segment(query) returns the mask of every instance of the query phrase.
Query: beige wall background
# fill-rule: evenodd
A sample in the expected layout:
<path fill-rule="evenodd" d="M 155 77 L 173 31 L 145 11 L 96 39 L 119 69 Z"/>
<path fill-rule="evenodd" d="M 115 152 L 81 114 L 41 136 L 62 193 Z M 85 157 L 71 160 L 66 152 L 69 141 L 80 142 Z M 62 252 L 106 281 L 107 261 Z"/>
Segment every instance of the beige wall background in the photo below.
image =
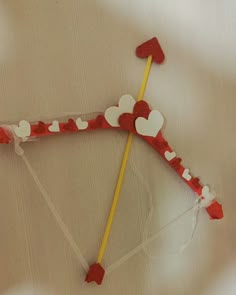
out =
<path fill-rule="evenodd" d="M 236 73 L 236 1 L 152 0 L 141 1 L 133 0 L 63 1 L 1 0 L 0 5 L 0 118 L 2 122 L 36 118 L 63 112 L 76 111 L 83 113 L 105 110 L 109 106 L 115 104 L 123 93 L 137 95 L 144 68 L 145 62 L 136 58 L 134 52 L 137 45 L 154 36 L 158 37 L 167 57 L 165 65 L 153 66 L 146 94 L 146 98 L 154 108 L 158 108 L 166 117 L 165 135 L 194 176 L 200 176 L 203 183 L 211 185 L 224 206 L 225 218 L 221 221 L 210 221 L 205 212 L 201 212 L 197 231 L 191 244 L 182 254 L 169 255 L 177 250 L 191 232 L 191 214 L 185 215 L 149 246 L 150 253 L 160 259 L 150 259 L 140 252 L 105 278 L 102 286 L 84 283 L 85 273 L 58 228 L 22 160 L 14 152 L 12 146 L 0 146 L 0 168 L 1 190 L 0 225 L 0 294 L 114 294 L 207 295 L 236 294 L 235 275 L 236 271 L 235 250 L 235 217 L 236 119 L 235 115 Z M 56 207 L 89 264 L 95 260 L 110 205 L 126 139 L 126 133 L 99 132 L 45 139 L 23 145 L 25 152 Z M 109 266 L 141 242 L 141 236 L 149 208 L 147 192 L 132 168 L 133 162 L 151 187 L 155 206 L 150 235 L 158 232 L 161 227 L 193 205 L 194 195 L 171 170 L 145 143 L 135 138 L 125 179 L 121 199 L 103 265 Z"/>

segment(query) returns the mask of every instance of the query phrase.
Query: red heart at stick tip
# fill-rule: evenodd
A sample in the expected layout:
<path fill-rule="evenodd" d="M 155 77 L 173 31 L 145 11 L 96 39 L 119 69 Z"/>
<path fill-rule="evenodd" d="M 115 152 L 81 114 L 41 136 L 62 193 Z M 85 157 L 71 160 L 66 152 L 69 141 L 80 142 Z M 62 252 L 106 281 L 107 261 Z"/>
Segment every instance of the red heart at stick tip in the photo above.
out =
<path fill-rule="evenodd" d="M 103 268 L 100 264 L 101 263 L 96 263 L 92 265 L 91 265 L 87 274 L 85 281 L 89 283 L 91 282 L 95 282 L 99 285 L 101 285 L 105 274 L 105 270 Z"/>
<path fill-rule="evenodd" d="M 136 49 L 136 56 L 140 58 L 146 58 L 151 55 L 154 62 L 158 64 L 162 64 L 163 63 L 165 59 L 165 55 L 156 37 L 155 37 L 151 39 L 138 46 Z"/>

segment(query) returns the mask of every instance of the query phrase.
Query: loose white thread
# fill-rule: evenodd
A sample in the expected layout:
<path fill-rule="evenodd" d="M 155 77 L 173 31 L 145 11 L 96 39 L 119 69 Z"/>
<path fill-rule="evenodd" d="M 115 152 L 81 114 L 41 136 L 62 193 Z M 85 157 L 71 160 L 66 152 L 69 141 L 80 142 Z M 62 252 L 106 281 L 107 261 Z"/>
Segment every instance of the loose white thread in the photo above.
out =
<path fill-rule="evenodd" d="M 193 210 L 192 221 L 192 226 L 191 231 L 189 237 L 186 242 L 181 245 L 177 251 L 165 256 L 170 256 L 180 254 L 183 250 L 187 248 L 193 239 L 197 227 L 198 221 L 198 217 L 200 208 L 204 207 L 208 207 L 212 201 L 212 200 L 207 201 L 199 197 L 194 203 L 194 205 L 175 218 L 166 225 L 159 230 L 156 234 L 149 238 L 148 239 L 148 234 L 150 225 L 154 210 L 153 197 L 150 187 L 148 183 L 144 178 L 142 174 L 136 166 L 133 161 L 128 161 L 133 171 L 142 183 L 149 197 L 149 205 L 150 207 L 147 219 L 146 219 L 144 228 L 142 236 L 141 244 L 139 245 L 119 259 L 119 260 L 108 267 L 106 273 L 109 274 L 120 266 L 133 256 L 139 252 L 143 250 L 147 257 L 153 260 L 157 260 L 164 257 L 156 256 L 150 254 L 147 248 L 148 245 L 159 237 L 160 233 L 164 231 L 172 224 L 188 213 L 189 211 Z M 203 200 L 205 203 L 201 203 Z"/>
<path fill-rule="evenodd" d="M 147 246 L 149 244 L 159 237 L 160 234 L 164 231 L 172 224 L 177 221 L 186 214 L 194 208 L 192 207 L 191 207 L 179 215 L 164 226 L 154 235 L 143 242 L 126 254 L 117 261 L 108 267 L 106 272 L 107 274 L 110 273 L 116 269 L 132 257 L 143 249 L 143 247 Z"/>
<path fill-rule="evenodd" d="M 192 224 L 190 233 L 188 239 L 174 252 L 166 256 L 179 254 L 182 252 L 189 246 L 193 239 L 195 234 L 198 223 L 200 209 L 205 208 L 211 205 L 211 204 L 215 199 L 216 195 L 214 192 L 210 192 L 208 197 L 197 196 L 197 198 L 194 202 L 194 205 L 185 212 L 184 215 L 192 210 Z M 149 243 L 148 234 L 152 217 L 154 211 L 153 196 L 149 185 L 146 181 L 141 173 L 138 169 L 133 161 L 131 159 L 130 164 L 135 174 L 139 178 L 147 192 L 149 197 L 149 201 L 150 207 L 149 213 L 145 223 L 144 230 L 142 236 L 142 242 L 140 246 L 142 245 L 142 249 L 149 258 L 153 260 L 158 260 L 163 257 L 152 255 L 149 251 L 147 247 Z M 167 229 L 165 225 L 157 234 L 153 236 L 153 237 L 159 234 L 162 229 Z M 176 221 L 183 216 L 182 213 L 180 216 L 176 217 L 175 221 Z M 171 221 L 167 227 L 170 225 L 173 223 Z"/>
<path fill-rule="evenodd" d="M 189 245 L 193 239 L 195 234 L 198 223 L 199 213 L 201 208 L 207 208 L 213 202 L 215 198 L 215 192 L 209 194 L 209 198 L 202 198 L 202 196 L 198 196 L 198 197 L 194 203 L 194 205 L 176 217 L 167 224 L 160 229 L 156 234 L 149 238 L 147 237 L 150 224 L 154 209 L 153 203 L 153 199 L 149 184 L 145 180 L 143 176 L 132 161 L 130 163 L 133 170 L 137 177 L 140 179 L 149 195 L 150 208 L 148 216 L 146 220 L 144 229 L 142 237 L 142 241 L 139 245 L 129 252 L 123 256 L 117 261 L 108 267 L 106 273 L 109 274 L 119 267 L 124 263 L 135 255 L 139 252 L 143 250 L 147 257 L 153 260 L 158 260 L 164 256 L 155 256 L 150 254 L 147 248 L 147 246 L 159 237 L 161 233 L 165 231 L 171 225 L 187 214 L 192 210 L 192 225 L 189 237 L 179 248 L 176 252 L 165 255 L 166 256 L 180 255 Z"/>
<path fill-rule="evenodd" d="M 207 197 L 198 196 L 195 202 L 193 207 L 192 222 L 192 227 L 190 235 L 188 239 L 183 244 L 180 248 L 180 252 L 184 251 L 189 245 L 193 239 L 195 234 L 198 223 L 199 215 L 199 213 L 202 208 L 206 208 L 210 206 L 215 199 L 216 195 L 215 192 L 211 192 L 213 193 L 209 193 L 209 197 L 205 198 Z"/>
<path fill-rule="evenodd" d="M 153 216 L 154 209 L 153 196 L 150 186 L 143 176 L 139 169 L 137 167 L 134 161 L 133 162 L 131 158 L 130 160 L 130 165 L 136 176 L 141 182 L 147 193 L 149 201 L 149 207 L 150 207 L 148 215 L 145 222 L 144 229 L 142 235 L 142 242 L 146 241 L 148 238 L 148 234 L 150 226 L 151 221 Z M 145 244 L 143 247 L 144 252 L 149 256 L 148 253 L 148 251 Z"/>

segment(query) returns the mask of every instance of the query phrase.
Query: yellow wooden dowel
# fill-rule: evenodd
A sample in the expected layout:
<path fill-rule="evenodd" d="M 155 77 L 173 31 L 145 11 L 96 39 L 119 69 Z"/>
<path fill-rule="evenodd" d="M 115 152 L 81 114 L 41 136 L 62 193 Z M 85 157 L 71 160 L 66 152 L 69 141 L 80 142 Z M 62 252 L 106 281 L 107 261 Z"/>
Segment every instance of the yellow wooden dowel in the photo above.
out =
<path fill-rule="evenodd" d="M 97 260 L 97 263 L 101 263 L 105 252 L 112 225 L 115 213 L 118 203 L 122 186 L 126 168 L 132 143 L 133 135 L 132 133 L 129 133 L 121 165 L 119 176 L 117 182 L 115 191 L 112 204 L 107 222 L 104 234 L 100 248 Z M 143 99 L 148 80 L 149 75 L 152 62 L 152 56 L 149 56 L 146 65 L 142 82 L 137 100 L 139 101 Z"/>

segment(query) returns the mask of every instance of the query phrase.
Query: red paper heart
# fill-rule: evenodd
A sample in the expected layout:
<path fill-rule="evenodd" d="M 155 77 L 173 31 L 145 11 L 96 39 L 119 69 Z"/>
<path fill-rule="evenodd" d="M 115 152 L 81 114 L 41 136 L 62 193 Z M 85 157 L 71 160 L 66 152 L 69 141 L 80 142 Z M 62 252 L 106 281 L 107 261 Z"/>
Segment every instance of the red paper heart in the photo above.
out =
<path fill-rule="evenodd" d="M 155 148 L 159 151 L 161 151 L 167 148 L 168 144 L 168 142 L 164 140 L 159 140 L 156 138 L 155 138 L 152 143 Z"/>
<path fill-rule="evenodd" d="M 139 117 L 143 117 L 147 119 L 148 119 L 148 117 L 151 111 L 147 102 L 142 100 L 143 101 L 139 101 L 135 104 L 133 112 L 136 118 Z"/>
<path fill-rule="evenodd" d="M 180 164 L 182 160 L 181 158 L 173 158 L 175 159 L 171 160 L 170 165 L 176 170 L 178 170 L 180 166 Z"/>
<path fill-rule="evenodd" d="M 7 132 L 3 129 L 5 128 L 0 127 L 0 143 L 6 143 L 6 144 L 10 143 L 11 139 L 10 140 L 10 135 L 8 136 Z"/>
<path fill-rule="evenodd" d="M 121 127 L 122 128 L 123 128 L 130 131 L 131 132 L 136 132 L 135 125 L 135 121 L 137 117 L 143 117 L 147 119 L 151 111 L 147 102 L 143 101 L 139 101 L 134 105 L 133 114 L 127 113 L 122 114 L 119 118 L 119 123 Z"/>
<path fill-rule="evenodd" d="M 216 201 L 214 202 L 208 207 L 206 209 L 212 220 L 213 219 L 222 219 L 224 217 L 223 208 L 222 210 L 222 205 L 220 204 Z"/>
<path fill-rule="evenodd" d="M 146 58 L 151 55 L 152 55 L 153 61 L 158 64 L 160 64 L 164 62 L 165 56 L 163 51 L 156 37 L 153 38 L 145 42 L 136 48 L 136 53 L 137 57 L 142 58 Z"/>
<path fill-rule="evenodd" d="M 77 131 L 78 129 L 74 120 L 73 119 L 69 119 L 68 122 L 69 123 L 66 123 L 63 127 L 64 130 L 73 131 Z"/>
<path fill-rule="evenodd" d="M 200 182 L 200 179 L 196 177 L 197 178 L 192 178 L 191 181 L 196 190 L 198 190 L 200 187 L 201 186 L 199 182 Z"/>
<path fill-rule="evenodd" d="M 92 265 L 91 265 L 87 274 L 85 281 L 89 283 L 91 282 L 95 282 L 99 285 L 101 285 L 105 274 L 105 270 L 104 269 L 100 264 L 101 263 L 96 263 Z"/>
<path fill-rule="evenodd" d="M 124 113 L 126 114 L 122 114 L 119 118 L 119 121 L 120 127 L 130 131 L 130 132 L 134 132 L 136 131 L 135 126 L 135 117 L 134 115 L 129 113 Z"/>
<path fill-rule="evenodd" d="M 99 129 L 103 124 L 104 120 L 104 116 L 102 115 L 98 115 L 96 118 L 96 125 Z"/>
<path fill-rule="evenodd" d="M 94 120 L 90 122 L 90 126 L 92 129 L 101 128 L 103 127 L 104 122 L 106 122 L 103 115 L 98 115 L 95 120 Z"/>
<path fill-rule="evenodd" d="M 40 134 L 44 133 L 46 130 L 46 126 L 44 122 L 40 121 L 39 120 L 38 125 L 35 129 L 34 132 Z"/>

